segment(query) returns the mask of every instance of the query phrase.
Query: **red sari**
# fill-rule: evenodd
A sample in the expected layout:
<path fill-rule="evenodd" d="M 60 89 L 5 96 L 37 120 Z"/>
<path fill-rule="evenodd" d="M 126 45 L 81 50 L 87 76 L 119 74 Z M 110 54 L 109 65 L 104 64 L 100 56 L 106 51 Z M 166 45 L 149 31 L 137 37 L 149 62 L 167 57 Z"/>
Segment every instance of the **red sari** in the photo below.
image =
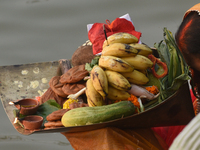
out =
<path fill-rule="evenodd" d="M 159 127 L 155 127 L 151 129 L 156 132 L 166 143 L 170 148 L 170 144 L 171 145 L 173 141 L 179 133 L 183 130 L 186 125 L 181 125 L 183 126 L 173 126 Z M 194 109 L 195 111 L 196 107 L 196 98 L 193 93 L 191 89 L 190 91 L 191 97 L 193 103 Z"/>

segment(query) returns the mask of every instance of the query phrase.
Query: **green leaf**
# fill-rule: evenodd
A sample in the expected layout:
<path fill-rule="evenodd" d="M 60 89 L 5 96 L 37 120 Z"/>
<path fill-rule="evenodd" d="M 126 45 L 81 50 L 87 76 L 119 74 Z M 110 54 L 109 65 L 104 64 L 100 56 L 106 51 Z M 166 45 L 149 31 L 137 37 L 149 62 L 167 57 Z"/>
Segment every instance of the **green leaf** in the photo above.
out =
<path fill-rule="evenodd" d="M 163 31 L 164 31 L 163 36 L 164 34 L 164 40 L 163 40 L 158 44 L 154 44 L 154 46 L 157 50 L 162 61 L 166 63 L 168 68 L 168 72 L 167 76 L 163 77 L 164 78 L 159 79 L 160 83 L 160 90 L 159 103 L 166 99 L 170 96 L 174 94 L 187 80 L 190 80 L 189 72 L 189 68 L 178 47 L 176 43 L 172 33 L 166 28 L 164 28 Z"/>
<path fill-rule="evenodd" d="M 89 63 L 86 63 L 85 65 L 85 69 L 90 72 L 92 69 L 92 68 Z"/>
<path fill-rule="evenodd" d="M 167 48 L 165 44 L 162 43 L 165 41 L 162 40 L 159 44 L 155 43 L 154 46 L 156 48 L 160 58 L 163 63 L 164 61 L 167 65 L 168 66 L 169 66 L 170 60 L 170 56 L 168 52 L 168 46 Z"/>
<path fill-rule="evenodd" d="M 99 60 L 100 56 L 97 56 L 91 60 L 91 63 L 86 63 L 85 65 L 85 69 L 90 72 L 95 65 L 98 65 Z"/>
<path fill-rule="evenodd" d="M 35 115 L 37 115 L 42 116 L 44 120 L 43 121 L 43 126 L 46 121 L 47 121 L 46 118 L 47 116 L 53 112 L 62 108 L 55 100 L 51 99 L 49 100 L 44 103 L 40 105 Z M 14 109 L 13 112 L 15 117 L 18 115 L 16 114 L 20 111 L 18 109 Z M 19 114 L 19 118 L 23 118 L 27 116 L 25 115 Z M 20 124 L 20 123 L 19 121 L 18 123 L 23 127 L 24 126 Z"/>
<path fill-rule="evenodd" d="M 47 116 L 53 112 L 58 110 L 62 108 L 61 107 L 55 100 L 51 99 L 49 100 L 44 103 L 40 105 L 37 111 L 36 115 L 42 116 L 44 120 L 43 123 L 43 124 L 47 121 L 46 118 Z"/>

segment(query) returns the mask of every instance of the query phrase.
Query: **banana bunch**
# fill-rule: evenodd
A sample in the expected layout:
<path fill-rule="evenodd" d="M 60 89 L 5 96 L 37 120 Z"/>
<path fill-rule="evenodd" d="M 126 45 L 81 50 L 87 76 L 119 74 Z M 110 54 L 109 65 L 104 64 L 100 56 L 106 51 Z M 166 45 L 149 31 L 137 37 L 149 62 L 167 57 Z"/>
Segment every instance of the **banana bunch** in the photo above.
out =
<path fill-rule="evenodd" d="M 127 91 L 131 89 L 131 85 L 129 81 L 121 74 L 115 71 L 104 69 L 98 65 L 97 65 L 95 66 L 94 66 L 90 73 L 90 79 L 87 80 L 86 85 L 86 91 L 87 100 L 89 107 L 100 106 L 104 105 L 105 103 L 105 99 L 108 98 L 112 100 L 127 100 L 128 97 L 130 97 L 130 95 Z"/>
<path fill-rule="evenodd" d="M 107 98 L 113 100 L 127 100 L 130 96 L 130 95 L 127 91 L 131 89 L 131 85 L 129 81 L 121 74 L 115 71 L 110 70 L 106 69 L 105 70 L 101 67 L 99 65 L 95 65 L 97 66 L 94 66 L 90 73 L 90 79 L 87 80 L 86 85 L 86 92 L 87 100 L 89 107 L 100 106 L 104 105 L 105 103 L 105 99 Z"/>
<path fill-rule="evenodd" d="M 99 92 L 97 92 L 93 85 L 93 83 L 91 79 L 88 79 L 86 83 L 86 91 L 85 91 L 87 98 L 87 100 L 89 107 L 100 106 L 104 105 L 104 101 L 102 96 L 101 96 Z"/>
<path fill-rule="evenodd" d="M 149 80 L 145 73 L 147 69 L 153 66 L 153 62 L 146 57 L 150 54 L 152 54 L 152 50 L 146 45 L 142 44 L 138 44 L 138 39 L 134 36 L 128 33 L 121 32 L 112 35 L 107 38 L 104 42 L 101 56 L 99 59 L 98 65 L 94 66 L 90 74 L 90 78 L 86 84 L 86 94 L 89 107 L 96 106 L 100 106 L 105 104 L 105 99 L 107 98 L 113 100 L 126 100 L 131 96 L 128 92 L 131 88 L 131 84 L 135 84 L 142 85 L 146 84 Z"/>
<path fill-rule="evenodd" d="M 134 36 L 128 33 L 122 32 L 111 35 L 105 40 L 103 44 L 102 54 L 99 60 L 99 66 L 103 68 L 121 73 L 129 82 L 135 84 L 142 85 L 146 84 L 149 80 L 145 74 L 147 69 L 152 67 L 153 66 L 153 62 L 147 57 L 148 55 L 152 54 L 152 52 L 151 48 L 144 44 L 141 44 L 137 43 L 138 39 Z"/>
<path fill-rule="evenodd" d="M 86 85 L 86 91 L 85 91 L 87 98 L 87 100 L 89 107 L 100 106 L 104 105 L 105 101 L 105 98 L 108 94 L 108 83 L 106 75 L 103 69 L 97 65 L 96 66 L 95 65 L 91 71 L 90 75 L 90 79 L 87 80 Z"/>

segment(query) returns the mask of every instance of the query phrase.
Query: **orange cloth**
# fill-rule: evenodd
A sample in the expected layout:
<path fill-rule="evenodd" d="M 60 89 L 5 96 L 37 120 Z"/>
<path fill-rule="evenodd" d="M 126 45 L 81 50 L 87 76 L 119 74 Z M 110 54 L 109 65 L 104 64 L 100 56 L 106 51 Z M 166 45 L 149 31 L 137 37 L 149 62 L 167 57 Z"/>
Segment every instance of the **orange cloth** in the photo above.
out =
<path fill-rule="evenodd" d="M 159 139 L 159 142 L 151 129 L 140 129 L 122 130 L 118 128 L 112 127 L 108 127 L 104 128 L 90 131 L 74 133 L 62 133 L 68 140 L 72 146 L 75 150 L 136 150 L 140 149 L 149 150 L 167 150 L 167 148 L 164 142 L 162 142 L 162 139 Z M 159 143 L 160 141 L 161 145 Z"/>
<path fill-rule="evenodd" d="M 183 19 L 192 11 L 196 11 L 200 16 L 200 3 L 199 3 L 195 5 L 188 10 L 186 12 L 184 15 Z"/>

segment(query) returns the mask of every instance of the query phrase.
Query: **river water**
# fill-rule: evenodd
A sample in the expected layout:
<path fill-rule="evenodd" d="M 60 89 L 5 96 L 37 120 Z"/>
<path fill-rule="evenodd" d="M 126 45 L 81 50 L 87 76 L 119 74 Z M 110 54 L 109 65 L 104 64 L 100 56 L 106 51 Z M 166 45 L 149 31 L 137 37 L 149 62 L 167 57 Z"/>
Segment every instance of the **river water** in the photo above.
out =
<path fill-rule="evenodd" d="M 0 0 L 0 66 L 52 61 L 62 59 L 70 59 L 75 50 L 88 39 L 86 25 L 91 23 L 100 22 L 105 23 L 106 18 L 112 21 L 116 18 L 128 13 L 131 17 L 137 31 L 142 32 L 142 41 L 152 47 L 153 47 L 154 43 L 160 42 L 163 38 L 163 28 L 166 27 L 171 31 L 175 33 L 182 19 L 184 12 L 191 7 L 200 2 L 196 0 L 189 1 L 185 0 L 180 1 L 174 0 L 167 0 L 163 1 L 157 0 L 146 1 L 124 0 L 103 0 L 99 1 L 95 0 Z M 65 137 L 59 133 L 34 134 L 29 136 L 19 134 L 13 127 L 4 111 L 2 104 L 0 102 L 0 150 L 16 150 L 25 149 L 33 150 L 37 149 L 48 150 L 61 150 L 65 149 L 69 150 L 73 149 Z"/>

